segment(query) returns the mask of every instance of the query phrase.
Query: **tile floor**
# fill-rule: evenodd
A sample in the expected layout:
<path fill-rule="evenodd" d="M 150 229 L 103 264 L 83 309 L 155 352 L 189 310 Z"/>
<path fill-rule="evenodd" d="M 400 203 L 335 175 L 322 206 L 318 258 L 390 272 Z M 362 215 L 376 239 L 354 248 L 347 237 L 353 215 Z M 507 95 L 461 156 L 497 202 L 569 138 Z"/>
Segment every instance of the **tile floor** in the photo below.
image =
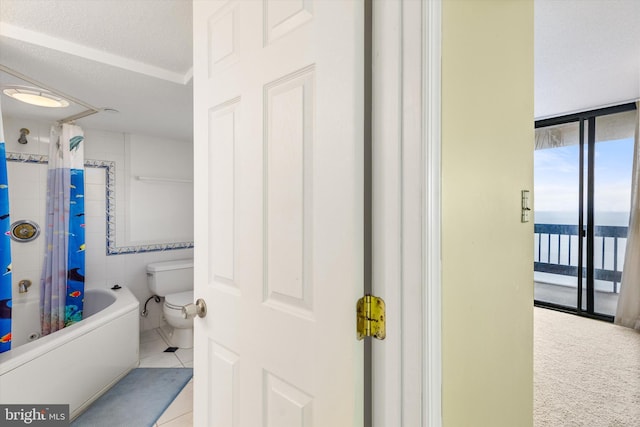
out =
<path fill-rule="evenodd" d="M 176 352 L 170 353 L 163 352 L 170 346 L 163 336 L 160 329 L 143 331 L 140 335 L 140 367 L 193 367 L 193 350 L 178 349 Z M 158 420 L 154 427 L 193 427 L 193 380 L 191 380 Z"/>

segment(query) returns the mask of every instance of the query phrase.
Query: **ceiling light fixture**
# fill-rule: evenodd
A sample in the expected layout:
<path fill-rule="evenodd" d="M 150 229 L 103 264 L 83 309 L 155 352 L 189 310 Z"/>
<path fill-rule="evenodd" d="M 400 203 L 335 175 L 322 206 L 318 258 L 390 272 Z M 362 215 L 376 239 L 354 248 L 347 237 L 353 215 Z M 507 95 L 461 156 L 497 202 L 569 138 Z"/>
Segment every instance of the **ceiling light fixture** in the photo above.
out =
<path fill-rule="evenodd" d="M 8 86 L 3 89 L 4 94 L 19 101 L 38 106 L 52 108 L 60 108 L 69 106 L 69 102 L 63 98 L 45 90 L 37 88 L 24 86 Z"/>

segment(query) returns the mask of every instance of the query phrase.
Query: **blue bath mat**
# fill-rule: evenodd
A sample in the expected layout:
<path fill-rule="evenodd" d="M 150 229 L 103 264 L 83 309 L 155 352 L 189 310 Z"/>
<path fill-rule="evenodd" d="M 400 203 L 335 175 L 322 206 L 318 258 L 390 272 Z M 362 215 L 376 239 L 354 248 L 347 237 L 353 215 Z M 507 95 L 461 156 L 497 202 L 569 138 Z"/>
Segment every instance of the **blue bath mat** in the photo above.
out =
<path fill-rule="evenodd" d="M 89 408 L 74 420 L 70 425 L 76 427 L 139 427 L 152 426 L 160 417 L 192 377 L 193 373 L 193 368 L 138 368 L 131 371 L 110 389 L 89 406 Z"/>

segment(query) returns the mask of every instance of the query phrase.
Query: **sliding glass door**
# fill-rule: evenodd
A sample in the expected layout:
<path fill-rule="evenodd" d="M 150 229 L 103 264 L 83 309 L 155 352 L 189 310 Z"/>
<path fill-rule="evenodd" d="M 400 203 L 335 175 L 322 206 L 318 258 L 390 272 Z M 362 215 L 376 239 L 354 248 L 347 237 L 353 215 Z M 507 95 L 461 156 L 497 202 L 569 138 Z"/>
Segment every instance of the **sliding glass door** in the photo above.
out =
<path fill-rule="evenodd" d="M 575 121 L 546 127 L 541 131 L 536 131 L 536 149 L 534 155 L 534 180 L 535 258 L 536 262 L 534 275 L 535 285 L 535 299 L 574 309 L 578 307 L 577 297 L 578 279 L 582 241 L 578 239 L 580 192 L 581 151 L 579 122 Z"/>
<path fill-rule="evenodd" d="M 635 111 L 631 111 L 595 117 L 595 135 L 593 165 L 593 221 L 594 226 L 593 239 L 593 257 L 594 283 L 593 287 L 594 309 L 596 313 L 615 315 L 615 313 L 623 266 L 629 222 L 633 158 Z"/>
<path fill-rule="evenodd" d="M 625 250 L 629 213 L 635 108 L 634 103 L 615 107 L 536 122 L 535 178 L 534 195 L 535 243 L 534 285 L 536 304 L 550 306 L 591 316 L 611 319 L 615 313 Z"/>

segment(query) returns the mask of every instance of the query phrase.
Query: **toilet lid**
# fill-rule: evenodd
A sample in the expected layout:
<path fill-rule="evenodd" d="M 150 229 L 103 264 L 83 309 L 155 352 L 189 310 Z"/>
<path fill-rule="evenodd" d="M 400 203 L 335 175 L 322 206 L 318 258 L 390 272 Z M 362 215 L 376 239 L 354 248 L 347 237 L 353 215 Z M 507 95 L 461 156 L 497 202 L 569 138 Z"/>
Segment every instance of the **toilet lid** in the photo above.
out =
<path fill-rule="evenodd" d="M 165 296 L 165 304 L 172 308 L 180 309 L 184 306 L 188 304 L 193 303 L 193 295 L 194 295 L 193 291 L 186 291 L 182 292 L 169 294 Z"/>

